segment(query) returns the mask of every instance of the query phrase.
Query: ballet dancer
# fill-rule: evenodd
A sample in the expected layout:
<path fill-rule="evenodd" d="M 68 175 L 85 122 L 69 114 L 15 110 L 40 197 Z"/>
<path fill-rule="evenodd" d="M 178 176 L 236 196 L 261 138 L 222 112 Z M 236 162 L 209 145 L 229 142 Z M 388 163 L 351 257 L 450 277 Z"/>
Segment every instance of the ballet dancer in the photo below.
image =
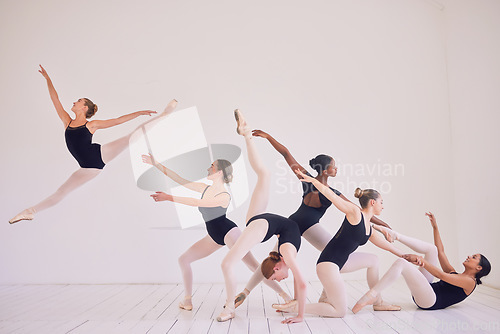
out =
<path fill-rule="evenodd" d="M 152 165 L 174 181 L 191 190 L 201 193 L 201 199 L 175 196 L 160 191 L 150 196 L 156 201 L 170 201 L 196 207 L 202 215 L 206 225 L 208 235 L 196 242 L 181 255 L 178 261 L 181 269 L 185 291 L 184 299 L 179 304 L 180 309 L 193 310 L 192 295 L 193 274 L 191 266 L 193 262 L 206 257 L 226 245 L 231 249 L 242 232 L 236 224 L 227 218 L 226 214 L 231 198 L 224 185 L 232 181 L 233 168 L 229 161 L 222 159 L 215 160 L 207 170 L 208 172 L 207 179 L 213 183 L 209 185 L 201 182 L 192 182 L 185 179 L 155 160 L 152 155 L 142 155 L 143 162 Z M 259 263 L 249 251 L 243 256 L 242 260 L 252 272 L 258 268 Z M 286 300 L 290 298 L 278 283 L 269 281 L 267 285 L 275 291 Z"/>
<path fill-rule="evenodd" d="M 97 111 L 97 105 L 87 98 L 81 98 L 74 102 L 71 110 L 75 115 L 74 120 L 64 109 L 50 78 L 44 68 L 40 65 L 39 71 L 46 80 L 51 100 L 59 117 L 63 123 L 65 130 L 65 137 L 67 148 L 80 165 L 80 169 L 75 172 L 51 195 L 37 204 L 22 211 L 8 222 L 12 224 L 24 220 L 33 220 L 36 212 L 42 211 L 55 205 L 71 192 L 97 176 L 105 166 L 127 147 L 129 143 L 130 134 L 102 146 L 92 142 L 92 136 L 98 130 L 112 127 L 129 121 L 143 115 L 151 115 L 157 112 L 149 110 L 138 111 L 113 119 L 88 121 Z M 177 100 L 172 100 L 160 116 L 168 114 L 176 108 Z M 159 118 L 155 117 L 151 122 Z"/>
<path fill-rule="evenodd" d="M 341 211 L 345 214 L 345 218 L 340 228 L 336 234 L 328 243 L 320 255 L 316 267 L 316 272 L 323 286 L 323 292 L 318 303 L 306 304 L 305 313 L 328 317 L 344 317 L 347 311 L 347 298 L 344 283 L 340 274 L 349 257 L 359 246 L 363 245 L 369 240 L 375 245 L 398 256 L 403 256 L 402 252 L 376 233 L 372 234 L 371 224 L 369 222 L 374 215 L 379 215 L 383 208 L 383 200 L 377 191 L 370 189 L 363 190 L 357 188 L 354 196 L 360 200 L 361 211 L 357 205 L 344 200 L 329 188 L 316 179 L 296 170 L 302 181 L 311 183 Z M 297 312 L 297 305 L 282 305 L 276 304 L 272 307 L 285 312 Z M 399 306 L 387 305 L 387 310 L 400 310 Z M 379 293 L 374 304 L 381 304 L 381 297 Z M 263 268 L 264 277 L 268 278 L 272 271 L 266 273 Z M 375 282 L 379 281 L 377 277 Z"/>
<path fill-rule="evenodd" d="M 257 173 L 257 182 L 253 191 L 246 218 L 247 224 L 240 237 L 222 261 L 222 269 L 224 276 L 227 296 L 225 305 L 223 310 L 217 318 L 218 321 L 227 321 L 235 316 L 234 300 L 236 293 L 236 284 L 234 274 L 234 265 L 254 246 L 269 239 L 274 235 L 278 235 L 278 251 L 283 263 L 283 267 L 290 268 L 294 277 L 294 292 L 298 307 L 298 316 L 285 319 L 283 323 L 301 322 L 303 318 L 306 295 L 306 283 L 296 261 L 296 257 L 301 241 L 299 227 L 287 218 L 265 212 L 269 198 L 270 174 L 261 160 L 256 149 L 251 132 L 240 111 L 235 109 L 235 117 L 238 123 L 237 132 L 244 137 L 247 149 L 248 159 L 252 168 Z M 280 281 L 288 276 L 288 271 L 284 271 L 272 276 L 275 280 Z"/>
<path fill-rule="evenodd" d="M 480 278 L 489 274 L 492 265 L 483 254 L 475 254 L 467 257 L 463 264 L 465 270 L 461 273 L 457 273 L 446 256 L 435 217 L 430 211 L 427 215 L 433 229 L 434 245 L 393 231 L 383 231 L 389 233 L 393 239 L 398 241 L 415 251 L 424 254 L 424 257 L 413 254 L 404 254 L 402 259 L 397 259 L 380 281 L 361 298 L 352 309 L 353 313 L 357 313 L 365 306 L 373 303 L 374 297 L 393 283 L 401 274 L 411 292 L 414 303 L 421 309 L 428 310 L 439 310 L 461 302 L 469 296 L 481 282 Z M 433 283 L 434 277 L 439 278 L 437 282 Z M 419 266 L 418 270 L 414 265 Z M 441 268 L 437 268 L 439 263 Z"/>
<path fill-rule="evenodd" d="M 332 202 L 315 188 L 311 183 L 301 182 L 303 190 L 302 202 L 299 208 L 289 218 L 295 222 L 298 226 L 301 234 L 310 244 L 321 252 L 333 237 L 319 222 L 329 207 L 331 206 Z M 380 276 L 378 271 L 379 265 L 378 257 L 374 254 L 359 252 L 351 253 L 346 263 L 342 268 L 341 273 L 347 273 L 367 268 L 367 279 L 369 287 L 374 286 Z M 317 172 L 316 180 L 328 188 L 328 177 L 336 177 L 337 171 L 335 161 L 331 156 L 320 154 L 309 161 L 309 165 Z M 255 137 L 260 137 L 268 140 L 271 145 L 280 153 L 293 171 L 298 170 L 307 175 L 311 176 L 306 169 L 299 164 L 288 149 L 269 134 L 261 130 L 253 130 L 251 134 Z M 254 273 L 244 289 L 235 299 L 235 307 L 240 306 L 249 294 L 264 278 L 261 268 Z M 380 300 L 374 306 L 374 310 L 388 310 L 399 309 L 399 307 L 385 304 Z M 371 222 L 382 226 L 389 227 L 386 223 L 373 215 Z M 329 187 L 329 189 L 346 201 L 350 202 L 346 197 L 337 190 Z M 324 300 L 324 294 L 323 292 L 320 300 Z M 286 302 L 282 307 L 289 307 Z"/>

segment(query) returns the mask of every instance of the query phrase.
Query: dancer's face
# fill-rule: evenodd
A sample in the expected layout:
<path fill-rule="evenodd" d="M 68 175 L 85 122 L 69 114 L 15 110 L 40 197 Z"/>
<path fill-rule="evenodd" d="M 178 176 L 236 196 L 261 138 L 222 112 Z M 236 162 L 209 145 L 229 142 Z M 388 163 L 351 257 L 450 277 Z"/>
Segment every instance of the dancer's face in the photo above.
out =
<path fill-rule="evenodd" d="M 378 200 L 372 200 L 374 212 L 375 215 L 379 215 L 381 214 L 383 209 L 384 209 L 383 203 L 383 199 L 382 196 L 380 196 L 376 199 Z"/>
<path fill-rule="evenodd" d="M 474 268 L 481 267 L 479 264 L 481 257 L 481 255 L 479 254 L 475 254 L 473 255 L 467 256 L 466 260 L 462 264 L 466 267 Z"/>
<path fill-rule="evenodd" d="M 289 269 L 283 261 L 281 261 L 277 263 L 273 269 L 274 269 L 274 273 L 273 274 L 269 279 L 278 281 L 279 282 L 282 280 L 287 278 L 288 276 L 288 269 Z"/>
<path fill-rule="evenodd" d="M 72 107 L 71 110 L 76 113 L 81 112 L 87 112 L 88 108 L 85 104 L 85 100 L 82 98 L 81 98 L 74 102 Z"/>
<path fill-rule="evenodd" d="M 327 175 L 331 177 L 335 177 L 337 173 L 338 167 L 337 167 L 334 159 L 332 159 L 330 163 L 327 167 L 326 171 Z"/>
<path fill-rule="evenodd" d="M 217 163 L 218 162 L 214 161 L 207 170 L 208 174 L 207 173 L 207 177 L 209 180 L 213 180 L 215 176 L 219 172 L 218 168 Z"/>

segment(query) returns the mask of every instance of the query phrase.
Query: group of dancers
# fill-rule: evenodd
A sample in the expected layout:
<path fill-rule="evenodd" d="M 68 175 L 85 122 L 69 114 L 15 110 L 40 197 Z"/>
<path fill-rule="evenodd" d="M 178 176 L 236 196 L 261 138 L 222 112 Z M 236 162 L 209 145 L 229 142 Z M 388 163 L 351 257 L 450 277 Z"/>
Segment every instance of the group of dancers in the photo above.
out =
<path fill-rule="evenodd" d="M 229 249 L 221 264 L 226 289 L 226 303 L 216 320 L 226 321 L 235 317 L 235 309 L 241 305 L 252 290 L 262 281 L 279 294 L 284 304 L 274 304 L 272 308 L 297 315 L 284 319 L 283 323 L 301 322 L 306 314 L 330 317 L 344 317 L 348 309 L 345 286 L 340 274 L 365 269 L 369 291 L 351 308 L 355 314 L 367 305 L 373 305 L 374 311 L 396 311 L 402 308 L 384 302 L 380 294 L 402 275 L 418 308 L 429 310 L 442 309 L 464 300 L 491 270 L 491 265 L 483 254 L 470 255 L 463 263 L 464 271 L 458 274 L 447 259 L 435 217 L 431 212 L 427 213 L 433 231 L 434 245 L 399 233 L 377 217 L 384 209 L 382 196 L 374 189 L 356 189 L 354 196 L 359 199 L 359 206 L 353 203 L 337 190 L 328 186 L 328 178 L 336 176 L 337 168 L 333 157 L 322 154 L 310 160 L 309 165 L 318 173 L 314 177 L 298 163 L 288 149 L 269 134 L 260 130 L 251 130 L 241 112 L 235 109 L 234 114 L 237 124 L 237 133 L 244 138 L 249 162 L 257 177 L 246 216 L 246 227 L 242 230 L 225 215 L 232 197 L 224 185 L 232 181 L 233 168 L 229 161 L 220 158 L 209 165 L 207 178 L 211 184 L 186 180 L 148 154 L 142 156 L 143 162 L 154 166 L 172 180 L 193 191 L 200 193 L 200 198 L 174 196 L 163 192 L 157 192 L 150 196 L 156 201 L 170 201 L 198 208 L 205 222 L 208 235 L 197 241 L 178 258 L 186 294 L 178 306 L 188 311 L 193 309 L 192 294 L 193 275 L 191 263 L 207 256 L 226 245 Z M 105 166 L 128 146 L 131 133 L 103 146 L 92 142 L 92 136 L 97 130 L 116 126 L 142 115 L 151 115 L 156 112 L 149 110 L 139 111 L 113 119 L 88 121 L 97 111 L 97 106 L 87 98 L 82 98 L 73 103 L 71 110 L 75 115 L 74 119 L 63 109 L 50 77 L 41 65 L 39 71 L 46 80 L 50 96 L 59 117 L 64 124 L 67 147 L 80 166 L 56 192 L 39 203 L 24 210 L 10 220 L 11 224 L 24 220 L 33 220 L 35 213 L 53 206 L 78 187 L 96 177 Z M 271 175 L 260 157 L 254 142 L 258 138 L 264 138 L 280 153 L 302 184 L 303 190 L 302 202 L 299 208 L 287 218 L 266 211 L 269 199 Z M 297 262 L 296 257 L 301 245 L 301 236 L 320 251 L 316 266 L 317 275 L 323 286 L 323 291 L 317 303 L 306 303 L 306 282 Z M 373 254 L 356 251 L 358 247 L 369 241 L 399 258 L 379 280 L 378 257 Z M 332 237 L 319 222 L 331 204 L 346 215 L 337 233 Z M 260 265 L 250 251 L 254 246 L 269 239 L 275 234 L 278 241 L 274 249 Z M 241 259 L 253 273 L 244 290 L 237 295 L 234 269 Z M 293 272 L 294 290 L 293 297 L 289 296 L 277 282 L 287 278 L 289 270 Z M 147 122 L 153 122 L 174 111 L 178 101 L 172 100 L 160 115 Z M 394 241 L 398 241 L 423 255 L 405 254 L 394 245 Z M 440 279 L 433 284 L 434 277 Z"/>

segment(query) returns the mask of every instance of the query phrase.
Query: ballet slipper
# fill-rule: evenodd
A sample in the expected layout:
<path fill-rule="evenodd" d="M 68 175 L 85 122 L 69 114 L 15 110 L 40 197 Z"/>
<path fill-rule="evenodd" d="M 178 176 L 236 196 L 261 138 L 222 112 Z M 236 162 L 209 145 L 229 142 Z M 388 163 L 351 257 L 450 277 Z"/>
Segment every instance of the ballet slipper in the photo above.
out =
<path fill-rule="evenodd" d="M 179 308 L 189 311 L 190 311 L 194 308 L 193 307 L 191 299 L 191 296 L 185 296 L 183 301 L 181 302 L 179 302 Z"/>
<path fill-rule="evenodd" d="M 247 126 L 247 124 L 240 110 L 235 108 L 234 112 L 234 116 L 237 122 L 237 125 L 236 132 L 241 135 L 245 137 L 250 136 L 251 138 L 251 133 Z"/>
<path fill-rule="evenodd" d="M 219 322 L 224 322 L 229 320 L 235 317 L 235 310 L 227 305 L 225 305 L 223 310 L 216 319 Z"/>
<path fill-rule="evenodd" d="M 373 310 L 376 311 L 399 311 L 401 310 L 401 306 L 382 303 L 380 304 L 374 304 L 373 306 Z"/>
<path fill-rule="evenodd" d="M 237 295 L 234 301 L 234 307 L 236 308 L 240 306 L 244 301 L 249 293 L 250 292 L 246 289 L 244 289 L 244 291 Z"/>
<path fill-rule="evenodd" d="M 381 227 L 382 232 L 387 241 L 392 242 L 399 240 L 399 233 L 391 229 L 385 227 Z"/>
<path fill-rule="evenodd" d="M 298 301 L 294 299 L 284 304 L 272 304 L 272 307 L 277 310 L 283 312 L 291 312 L 295 311 L 296 306 L 298 305 Z"/>
<path fill-rule="evenodd" d="M 366 294 L 361 297 L 352 309 L 352 312 L 355 314 L 361 310 L 361 309 L 367 305 L 369 305 L 373 304 L 377 301 L 378 295 L 379 294 L 372 290 L 369 290 Z"/>
<path fill-rule="evenodd" d="M 35 211 L 33 208 L 29 208 L 24 210 L 18 214 L 10 220 L 9 221 L 10 224 L 13 224 L 18 222 L 22 220 L 33 220 L 34 218 Z"/>
<path fill-rule="evenodd" d="M 171 101 L 170 101 L 164 110 L 159 116 L 164 116 L 168 115 L 173 112 L 176 107 L 178 103 L 178 101 L 174 99 Z"/>

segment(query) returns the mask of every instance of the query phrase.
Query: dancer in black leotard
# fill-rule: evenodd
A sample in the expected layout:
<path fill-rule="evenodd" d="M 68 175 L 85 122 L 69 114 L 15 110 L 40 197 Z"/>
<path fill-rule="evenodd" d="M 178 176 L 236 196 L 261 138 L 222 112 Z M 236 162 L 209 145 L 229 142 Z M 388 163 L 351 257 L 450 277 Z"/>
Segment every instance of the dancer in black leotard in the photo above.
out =
<path fill-rule="evenodd" d="M 229 248 L 233 246 L 240 235 L 241 231 L 236 224 L 227 218 L 226 214 L 231 198 L 224 185 L 232 181 L 233 168 L 229 161 L 221 159 L 214 161 L 208 169 L 208 180 L 212 181 L 212 186 L 201 182 L 190 182 L 158 162 L 150 155 L 142 155 L 143 161 L 156 167 L 168 177 L 186 188 L 202 194 L 200 199 L 170 195 L 163 192 L 157 192 L 150 196 L 156 201 L 169 201 L 197 207 L 205 220 L 208 235 L 195 243 L 182 254 L 179 259 L 179 264 L 182 272 L 185 291 L 184 299 L 179 303 L 179 307 L 186 310 L 192 310 L 192 289 L 193 275 L 191 267 L 192 262 L 208 256 L 225 245 Z M 249 251 L 242 259 L 251 271 L 255 271 L 259 264 Z M 281 294 L 285 293 L 281 287 L 275 282 L 267 282 L 272 289 Z"/>
<path fill-rule="evenodd" d="M 391 237 L 390 239 L 397 240 L 415 251 L 425 254 L 424 257 L 413 254 L 407 254 L 397 260 L 375 286 L 368 291 L 351 310 L 355 313 L 359 312 L 365 305 L 372 304 L 375 296 L 393 283 L 396 279 L 402 275 L 411 292 L 414 302 L 419 308 L 427 310 L 437 310 L 445 308 L 460 302 L 467 298 L 481 282 L 480 278 L 489 274 L 492 264 L 481 254 L 476 254 L 467 257 L 463 264 L 465 269 L 463 273 L 458 274 L 448 261 L 440 235 L 436 220 L 433 214 L 429 212 L 427 215 L 433 228 L 434 245 L 429 243 L 378 227 L 376 229 Z M 431 284 L 435 277 L 441 280 Z M 418 270 L 413 264 L 420 266 Z M 441 268 L 437 268 L 439 263 Z"/>
<path fill-rule="evenodd" d="M 318 303 L 306 305 L 305 312 L 312 314 L 329 317 L 343 317 L 347 311 L 347 298 L 344 284 L 340 274 L 348 258 L 359 246 L 364 244 L 369 240 L 374 244 L 399 256 L 403 253 L 376 233 L 372 234 L 370 221 L 373 216 L 380 214 L 383 208 L 383 202 L 379 193 L 372 189 L 363 190 L 356 188 L 355 197 L 359 198 L 362 209 L 350 202 L 343 200 L 328 187 L 322 184 L 317 180 L 297 170 L 297 175 L 302 178 L 304 182 L 311 182 L 322 193 L 341 211 L 346 215 L 345 220 L 335 236 L 326 246 L 320 256 L 316 266 L 317 274 L 324 288 L 324 294 Z M 297 311 L 296 306 L 284 305 L 272 305 L 277 309 L 283 311 Z M 381 299 L 380 294 L 377 294 L 375 303 L 379 303 Z M 390 306 L 389 310 L 399 310 L 399 307 Z"/>
<path fill-rule="evenodd" d="M 236 264 L 251 248 L 274 235 L 278 235 L 278 250 L 281 255 L 284 270 L 272 277 L 279 281 L 288 276 L 288 267 L 292 270 L 294 278 L 295 296 L 298 302 L 298 316 L 286 319 L 282 322 L 287 323 L 299 322 L 303 320 L 304 308 L 306 296 L 306 282 L 297 264 L 296 259 L 297 252 L 300 246 L 300 232 L 296 224 L 286 218 L 271 214 L 264 213 L 268 203 L 270 180 L 269 173 L 260 159 L 256 150 L 250 130 L 240 112 L 236 109 L 235 114 L 238 123 L 237 132 L 245 137 L 248 159 L 252 168 L 257 173 L 257 182 L 254 189 L 249 206 L 246 219 L 248 223 L 234 246 L 230 250 L 223 260 L 222 266 L 226 287 L 227 296 L 224 311 L 217 317 L 217 321 L 227 321 L 235 316 L 234 300 L 236 292 L 236 283 L 233 271 Z"/>
<path fill-rule="evenodd" d="M 301 234 L 308 242 L 320 251 L 322 251 L 333 236 L 318 223 L 332 203 L 327 197 L 317 190 L 315 186 L 311 183 L 301 182 L 303 190 L 302 202 L 299 208 L 289 218 L 295 222 L 298 226 Z M 378 257 L 374 254 L 359 252 L 350 254 L 347 265 L 343 267 L 341 273 L 347 273 L 367 268 L 367 280 L 369 287 L 374 286 L 378 280 L 379 276 L 379 262 Z M 331 156 L 320 154 L 309 161 L 309 165 L 318 172 L 315 179 L 323 185 L 328 186 L 328 178 L 336 176 L 337 172 L 335 161 Z M 253 136 L 267 139 L 272 146 L 280 153 L 293 171 L 298 169 L 307 175 L 313 177 L 296 160 L 288 149 L 269 134 L 261 130 L 252 130 Z M 256 270 L 248 282 L 244 290 L 238 294 L 235 300 L 235 308 L 243 303 L 247 296 L 264 278 L 261 270 Z M 400 308 L 385 304 L 380 300 L 374 307 L 375 310 L 389 310 Z M 388 227 L 388 225 L 378 218 L 373 216 L 370 222 L 383 226 Z M 345 196 L 335 189 L 329 187 L 333 192 L 344 200 L 350 202 Z M 282 307 L 287 307 L 289 302 L 294 302 L 285 299 L 285 303 Z M 324 292 L 320 299 L 324 300 Z"/>
<path fill-rule="evenodd" d="M 50 96 L 57 113 L 65 128 L 65 138 L 68 149 L 79 164 L 81 168 L 72 174 L 56 192 L 39 203 L 29 208 L 22 211 L 8 222 L 12 224 L 22 220 L 32 220 L 35 213 L 55 205 L 61 201 L 66 195 L 85 183 L 96 177 L 107 163 L 113 159 L 128 146 L 130 135 L 125 136 L 102 146 L 92 143 L 92 136 L 97 130 L 112 127 L 129 121 L 141 115 L 150 115 L 157 112 L 149 110 L 139 111 L 113 119 L 86 121 L 90 118 L 97 112 L 97 106 L 87 98 L 81 98 L 74 102 L 71 109 L 75 114 L 76 118 L 72 119 L 62 106 L 55 89 L 49 76 L 41 65 L 39 71 L 46 80 Z M 173 111 L 178 101 L 173 100 L 169 104 L 162 115 L 166 115 Z M 156 116 L 153 121 L 159 119 Z"/>

